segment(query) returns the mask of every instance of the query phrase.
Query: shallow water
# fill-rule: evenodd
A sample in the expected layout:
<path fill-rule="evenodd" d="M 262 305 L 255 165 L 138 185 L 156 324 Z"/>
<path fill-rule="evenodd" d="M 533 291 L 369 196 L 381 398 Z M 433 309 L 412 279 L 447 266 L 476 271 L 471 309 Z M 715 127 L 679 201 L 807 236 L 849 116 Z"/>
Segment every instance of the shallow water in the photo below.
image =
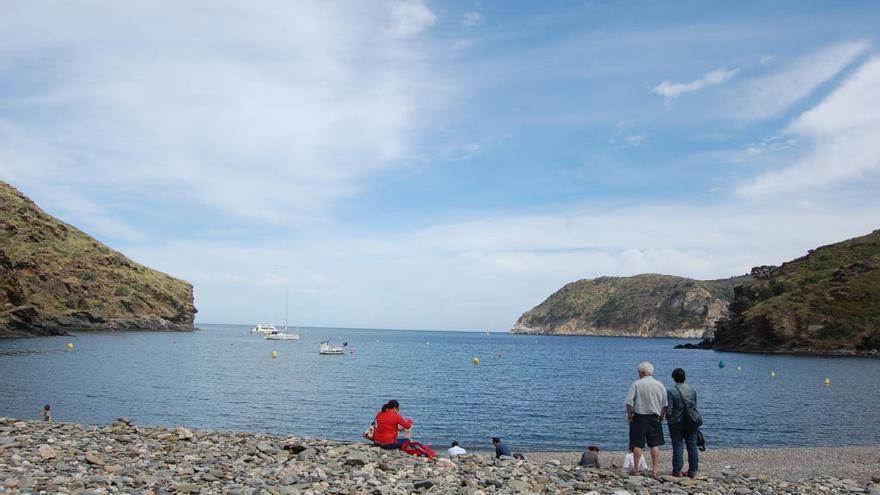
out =
<path fill-rule="evenodd" d="M 40 406 L 51 403 L 57 420 L 102 425 L 124 415 L 141 424 L 184 425 L 199 428 L 269 432 L 357 441 L 381 404 L 393 397 L 401 402 L 403 415 L 416 419 L 415 438 L 438 446 L 455 439 L 470 448 L 486 448 L 492 435 L 502 436 L 517 450 L 574 450 L 593 443 L 609 450 L 623 450 L 627 443 L 624 398 L 639 362 L 649 359 L 657 368 L 657 377 L 668 385 L 672 368 L 683 367 L 699 395 L 706 439 L 714 447 L 759 447 L 873 445 L 880 443 L 880 424 L 872 414 L 880 408 L 880 360 L 758 355 L 672 349 L 681 340 L 661 339 L 542 336 L 473 333 L 302 328 L 302 341 L 271 342 L 249 333 L 249 326 L 203 325 L 204 331 L 188 333 L 138 332 L 79 333 L 75 336 L 0 341 L 0 416 L 35 419 Z M 355 353 L 343 356 L 319 356 L 318 341 L 329 338 L 339 343 L 346 341 Z M 64 348 L 69 341 L 75 344 L 73 352 Z M 822 384 L 827 376 L 833 381 L 830 387 Z"/>

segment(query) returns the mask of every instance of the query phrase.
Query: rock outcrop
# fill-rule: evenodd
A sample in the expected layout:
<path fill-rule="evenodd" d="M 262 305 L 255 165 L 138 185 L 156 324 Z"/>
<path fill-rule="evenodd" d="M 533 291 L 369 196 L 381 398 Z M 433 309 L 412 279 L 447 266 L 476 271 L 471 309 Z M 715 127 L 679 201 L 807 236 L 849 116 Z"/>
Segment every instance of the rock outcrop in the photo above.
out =
<path fill-rule="evenodd" d="M 192 286 L 188 283 L 136 263 L 77 229 L 47 214 L 34 203 L 10 185 L 0 182 L 0 338 L 64 334 L 69 329 L 138 329 L 181 330 L 192 329 L 195 311 Z"/>
<path fill-rule="evenodd" d="M 728 305 L 733 298 L 733 287 L 747 280 L 747 276 L 711 281 L 702 281 L 679 277 L 655 274 L 646 274 L 629 277 L 604 277 L 582 280 L 568 284 L 531 310 L 521 316 L 511 331 L 515 333 L 539 334 L 655 337 L 702 338 L 711 337 L 716 321 L 727 315 Z"/>
<path fill-rule="evenodd" d="M 695 346 L 719 350 L 767 353 L 793 353 L 835 355 L 880 355 L 880 229 L 868 235 L 811 250 L 807 255 L 776 267 L 759 267 L 760 276 L 736 288 L 730 316 L 718 322 L 714 338 Z"/>

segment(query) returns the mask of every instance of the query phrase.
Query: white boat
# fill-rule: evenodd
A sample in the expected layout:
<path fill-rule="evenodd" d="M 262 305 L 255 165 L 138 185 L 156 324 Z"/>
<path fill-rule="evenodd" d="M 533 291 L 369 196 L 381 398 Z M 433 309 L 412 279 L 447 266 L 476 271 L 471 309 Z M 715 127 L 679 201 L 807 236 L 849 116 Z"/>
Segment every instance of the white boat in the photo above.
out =
<path fill-rule="evenodd" d="M 267 340 L 300 340 L 300 334 L 290 334 L 288 333 L 275 331 L 266 335 L 265 338 Z"/>
<path fill-rule="evenodd" d="M 259 324 L 253 328 L 252 327 L 251 333 L 257 333 L 266 335 L 274 332 L 277 333 L 277 329 L 271 325 L 265 325 Z"/>
<path fill-rule="evenodd" d="M 321 341 L 319 348 L 319 354 L 324 355 L 340 355 L 344 354 L 344 345 L 343 347 L 331 345 L 328 341 Z"/>
<path fill-rule="evenodd" d="M 279 332 L 273 326 L 271 332 L 267 333 L 265 337 L 266 340 L 300 340 L 300 336 L 299 333 L 288 333 L 288 292 L 286 292 L 285 308 L 284 315 L 285 324 L 284 325 L 284 332 Z"/>

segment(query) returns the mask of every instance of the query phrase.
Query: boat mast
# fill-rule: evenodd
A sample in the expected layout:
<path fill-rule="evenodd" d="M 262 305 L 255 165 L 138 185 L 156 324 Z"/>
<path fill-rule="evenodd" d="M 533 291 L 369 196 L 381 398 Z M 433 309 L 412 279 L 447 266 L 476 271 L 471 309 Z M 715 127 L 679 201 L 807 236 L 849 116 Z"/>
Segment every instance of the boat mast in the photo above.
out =
<path fill-rule="evenodd" d="M 284 331 L 287 332 L 288 326 L 288 314 L 289 294 L 289 290 L 286 290 L 285 295 L 285 305 L 284 320 L 285 324 L 284 327 Z"/>

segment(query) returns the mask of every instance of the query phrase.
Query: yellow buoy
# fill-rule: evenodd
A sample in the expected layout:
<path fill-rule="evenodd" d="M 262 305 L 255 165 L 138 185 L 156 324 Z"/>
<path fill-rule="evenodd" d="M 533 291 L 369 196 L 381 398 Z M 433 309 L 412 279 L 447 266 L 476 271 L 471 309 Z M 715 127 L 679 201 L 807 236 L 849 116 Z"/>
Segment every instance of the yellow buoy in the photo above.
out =
<path fill-rule="evenodd" d="M 480 361 L 478 357 L 474 357 L 473 360 L 473 364 L 475 365 L 479 365 L 480 363 Z"/>
<path fill-rule="evenodd" d="M 271 356 L 274 359 L 278 357 L 278 352 L 276 351 L 272 351 Z"/>
<path fill-rule="evenodd" d="M 775 371 L 771 371 L 770 375 L 771 377 L 772 378 L 776 378 L 776 374 Z"/>
<path fill-rule="evenodd" d="M 826 377 L 824 381 L 824 385 L 829 386 L 831 385 L 831 381 L 830 378 Z"/>
<path fill-rule="evenodd" d="M 73 350 L 75 347 L 73 343 L 68 343 L 66 347 L 67 347 L 68 350 Z"/>

